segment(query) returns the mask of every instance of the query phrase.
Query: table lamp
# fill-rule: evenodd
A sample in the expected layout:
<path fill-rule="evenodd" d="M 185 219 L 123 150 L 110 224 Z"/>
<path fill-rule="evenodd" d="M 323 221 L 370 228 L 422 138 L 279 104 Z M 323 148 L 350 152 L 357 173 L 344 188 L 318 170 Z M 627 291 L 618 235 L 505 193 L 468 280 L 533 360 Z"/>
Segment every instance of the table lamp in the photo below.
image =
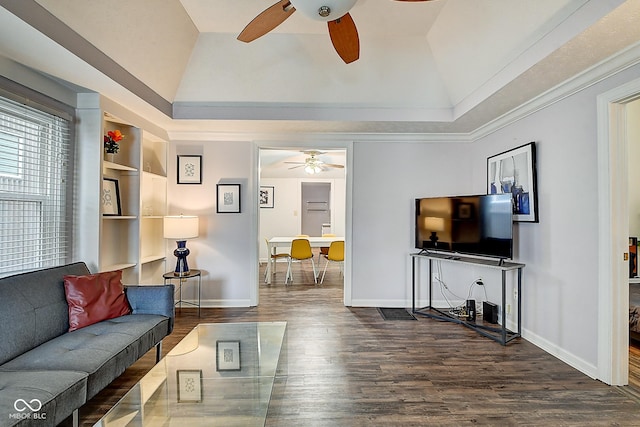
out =
<path fill-rule="evenodd" d="M 186 239 L 198 237 L 199 221 L 198 216 L 164 216 L 164 238 L 176 240 L 177 247 L 174 251 L 177 261 L 174 273 L 175 276 L 185 276 L 190 273 L 187 261 L 187 257 L 190 252 L 186 245 Z"/>

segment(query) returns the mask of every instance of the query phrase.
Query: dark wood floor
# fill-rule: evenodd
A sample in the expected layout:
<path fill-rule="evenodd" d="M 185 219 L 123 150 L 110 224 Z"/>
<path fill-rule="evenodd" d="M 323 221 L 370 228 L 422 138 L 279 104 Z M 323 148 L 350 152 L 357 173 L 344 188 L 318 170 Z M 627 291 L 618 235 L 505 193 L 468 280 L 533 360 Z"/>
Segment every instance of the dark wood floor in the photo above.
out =
<path fill-rule="evenodd" d="M 272 286 L 260 285 L 260 306 L 252 308 L 203 309 L 199 318 L 195 309 L 178 309 L 175 331 L 163 341 L 165 354 L 197 324 L 209 322 L 288 321 L 289 376 L 276 384 L 266 422 L 266 426 L 416 426 L 435 425 L 468 426 L 473 425 L 516 426 L 640 426 L 640 402 L 633 395 L 590 378 L 520 338 L 504 347 L 459 325 L 421 318 L 416 321 L 384 321 L 375 308 L 344 308 L 341 278 L 335 269 L 330 272 L 323 286 L 313 286 L 310 272 L 297 272 L 295 284 L 285 287 L 282 283 L 282 265 Z M 80 410 L 81 426 L 91 426 L 153 365 L 153 350 Z"/>

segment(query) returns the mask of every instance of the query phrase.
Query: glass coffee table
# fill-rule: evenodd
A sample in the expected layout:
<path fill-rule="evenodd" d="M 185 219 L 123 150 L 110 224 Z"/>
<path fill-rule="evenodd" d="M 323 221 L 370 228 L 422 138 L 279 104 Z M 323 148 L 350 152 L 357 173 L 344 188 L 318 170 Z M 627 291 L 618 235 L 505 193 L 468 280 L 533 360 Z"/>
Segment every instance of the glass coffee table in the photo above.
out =
<path fill-rule="evenodd" d="M 199 324 L 188 334 L 125 395 L 94 427 L 179 426 L 264 426 L 276 378 L 287 376 L 287 353 L 286 322 L 248 322 L 244 323 L 219 323 Z"/>

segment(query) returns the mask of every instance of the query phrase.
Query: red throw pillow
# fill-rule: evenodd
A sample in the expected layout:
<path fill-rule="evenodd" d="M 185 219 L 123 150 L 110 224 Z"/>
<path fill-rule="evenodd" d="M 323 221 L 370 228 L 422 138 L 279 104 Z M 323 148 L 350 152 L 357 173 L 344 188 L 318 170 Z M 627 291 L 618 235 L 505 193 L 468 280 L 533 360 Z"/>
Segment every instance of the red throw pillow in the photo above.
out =
<path fill-rule="evenodd" d="M 122 271 L 118 270 L 91 275 L 77 276 L 70 275 L 64 276 L 65 293 L 69 308 L 69 331 L 73 331 L 98 322 L 128 314 L 132 311 L 127 301 L 122 282 Z"/>

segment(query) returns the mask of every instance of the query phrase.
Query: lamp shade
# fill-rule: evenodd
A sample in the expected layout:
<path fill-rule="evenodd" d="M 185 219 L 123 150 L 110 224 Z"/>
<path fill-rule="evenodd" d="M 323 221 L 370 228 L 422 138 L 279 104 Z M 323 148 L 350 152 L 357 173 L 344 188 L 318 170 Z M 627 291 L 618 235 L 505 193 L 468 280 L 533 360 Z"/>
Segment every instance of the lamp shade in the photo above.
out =
<path fill-rule="evenodd" d="M 434 232 L 443 231 L 445 230 L 445 222 L 444 218 L 438 217 L 425 217 L 424 222 L 424 226 L 426 230 Z"/>
<path fill-rule="evenodd" d="M 198 237 L 199 227 L 199 220 L 197 216 L 185 216 L 182 215 L 178 216 L 164 216 L 164 238 L 178 240 L 183 240 Z"/>

